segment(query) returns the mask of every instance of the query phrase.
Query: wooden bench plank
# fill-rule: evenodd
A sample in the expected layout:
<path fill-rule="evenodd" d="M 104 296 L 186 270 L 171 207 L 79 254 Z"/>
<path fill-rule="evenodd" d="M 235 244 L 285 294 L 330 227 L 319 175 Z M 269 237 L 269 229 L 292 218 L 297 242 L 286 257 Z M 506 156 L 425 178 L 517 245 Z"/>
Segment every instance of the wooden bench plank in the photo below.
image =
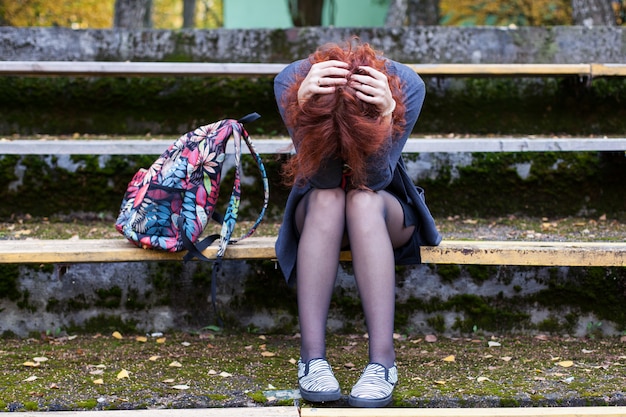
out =
<path fill-rule="evenodd" d="M 255 63 L 202 63 L 186 62 L 182 63 L 162 62 L 100 62 L 94 61 L 90 62 L 62 61 L 0 61 L 0 75 L 43 76 L 114 76 L 119 77 L 142 76 L 158 76 L 162 77 L 173 76 L 274 76 L 284 68 L 287 64 Z"/>
<path fill-rule="evenodd" d="M 460 138 L 421 138 L 413 137 L 408 140 L 403 151 L 407 153 L 420 153 L 439 152 L 443 153 L 460 152 L 536 152 L 553 151 L 557 152 L 584 151 L 626 151 L 626 138 L 550 138 L 546 137 Z M 64 140 L 32 139 L 0 140 L 0 154 L 9 155 L 160 155 L 176 138 L 169 139 L 88 139 L 80 140 L 68 139 Z M 290 138 L 252 138 L 256 149 L 261 154 L 293 153 Z M 228 144 L 227 152 L 233 153 L 233 142 Z M 245 145 L 242 149 L 245 154 L 249 151 Z"/>
<path fill-rule="evenodd" d="M 593 78 L 599 77 L 616 76 L 622 77 L 626 75 L 626 64 L 599 64 L 595 63 L 591 65 L 591 74 Z"/>
<path fill-rule="evenodd" d="M 41 76 L 116 76 L 120 77 L 139 76 L 274 76 L 287 65 L 283 63 L 209 63 L 187 62 L 113 62 L 91 61 L 1 61 L 0 65 L 0 75 Z M 438 63 L 432 64 L 406 63 L 422 76 L 463 77 L 471 76 L 508 77 L 551 77 L 574 76 L 586 77 L 599 76 L 626 76 L 626 65 L 617 63 L 590 63 L 568 64 L 538 63 L 508 63 L 504 64 L 486 63 Z"/>
<path fill-rule="evenodd" d="M 421 247 L 423 263 L 446 264 L 521 265 L 530 266 L 626 266 L 626 242 L 537 242 L 515 241 L 443 241 L 439 247 Z M 160 251 L 140 249 L 123 239 L 51 240 L 6 240 L 0 241 L 0 263 L 8 263 L 25 264 L 109 262 L 177 261 L 182 259 L 184 253 L 169 253 Z M 274 237 L 252 237 L 243 241 L 229 245 L 224 259 L 239 260 L 275 260 Z M 204 255 L 214 259 L 217 248 L 215 244 L 205 250 Z M 341 257 L 342 261 L 351 261 L 350 252 L 342 252 Z"/>
<path fill-rule="evenodd" d="M 343 408 L 301 408 L 300 417 L 589 417 L 626 416 L 626 407 L 621 406 L 608 407 L 556 407 L 482 408 L 393 408 L 371 409 Z"/>
<path fill-rule="evenodd" d="M 591 74 L 591 64 L 536 64 L 532 63 L 528 64 L 515 63 L 511 64 L 445 64 L 407 64 L 413 69 L 422 76 L 442 76 L 455 77 L 478 76 L 501 77 L 501 76 L 530 77 L 537 77 L 574 76 L 589 77 Z"/>

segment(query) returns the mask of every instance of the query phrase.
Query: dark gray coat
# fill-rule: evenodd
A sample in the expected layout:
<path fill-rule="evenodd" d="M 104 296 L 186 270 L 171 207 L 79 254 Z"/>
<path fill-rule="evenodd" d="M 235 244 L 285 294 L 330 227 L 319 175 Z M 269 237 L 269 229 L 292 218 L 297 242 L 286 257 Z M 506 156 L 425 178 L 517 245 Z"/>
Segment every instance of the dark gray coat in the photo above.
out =
<path fill-rule="evenodd" d="M 441 238 L 425 201 L 423 189 L 415 185 L 407 173 L 402 156 L 402 150 L 418 118 L 425 96 L 425 85 L 421 78 L 410 68 L 398 62 L 387 60 L 387 69 L 389 74 L 397 74 L 402 79 L 406 110 L 404 131 L 400 138 L 393 141 L 386 155 L 381 156 L 388 161 L 384 164 L 372 164 L 381 167 L 368 173 L 367 186 L 374 191 L 387 190 L 407 202 L 414 210 L 419 220 L 412 238 L 407 244 L 395 250 L 395 259 L 397 264 L 417 264 L 421 262 L 419 246 L 435 246 L 440 243 Z M 313 188 L 332 188 L 339 187 L 341 183 L 343 164 L 338 158 L 327 162 L 324 168 L 302 187 L 294 186 L 289 195 L 285 208 L 283 220 L 276 245 L 276 251 L 279 264 L 286 279 L 290 284 L 295 283 L 297 253 L 299 237 L 295 224 L 295 210 L 300 199 Z M 293 62 L 277 75 L 274 81 L 274 91 L 281 115 L 284 120 L 284 109 L 281 104 L 282 98 L 286 90 L 294 81 L 296 74 L 306 75 L 312 65 L 307 59 Z M 294 142 L 297 153 L 298 144 Z"/>

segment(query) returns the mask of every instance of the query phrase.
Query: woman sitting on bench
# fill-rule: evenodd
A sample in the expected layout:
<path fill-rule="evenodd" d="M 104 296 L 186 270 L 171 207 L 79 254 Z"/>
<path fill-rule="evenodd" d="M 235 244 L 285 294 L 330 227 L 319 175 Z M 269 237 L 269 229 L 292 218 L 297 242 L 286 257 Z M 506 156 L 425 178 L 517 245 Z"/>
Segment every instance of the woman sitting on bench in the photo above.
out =
<path fill-rule="evenodd" d="M 394 346 L 395 265 L 420 263 L 419 245 L 437 245 L 441 239 L 424 201 L 423 190 L 415 186 L 407 174 L 401 156 L 402 149 L 417 120 L 425 95 L 425 86 L 420 77 L 408 67 L 383 57 L 368 45 L 353 41 L 343 47 L 333 44 L 321 47 L 308 58 L 291 63 L 274 79 L 275 93 L 281 115 L 290 133 L 297 152 L 284 167 L 287 179 L 292 186 L 276 246 L 278 261 L 288 282 L 294 285 L 297 277 L 297 294 L 301 335 L 301 356 L 298 366 L 299 386 L 303 399 L 314 402 L 333 401 L 341 398 L 341 390 L 326 359 L 325 335 L 327 316 L 338 268 L 340 251 L 349 248 L 352 253 L 354 273 L 364 311 L 369 337 L 369 363 L 349 395 L 349 404 L 360 407 L 380 407 L 388 404 L 398 379 Z"/>

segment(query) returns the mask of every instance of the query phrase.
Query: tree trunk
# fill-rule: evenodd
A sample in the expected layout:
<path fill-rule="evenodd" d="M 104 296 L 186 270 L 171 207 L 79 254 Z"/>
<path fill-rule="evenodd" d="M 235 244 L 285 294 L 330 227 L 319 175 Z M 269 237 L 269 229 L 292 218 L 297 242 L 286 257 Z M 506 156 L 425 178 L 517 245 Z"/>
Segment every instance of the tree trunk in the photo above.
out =
<path fill-rule="evenodd" d="M 616 16 L 612 6 L 612 0 L 572 0 L 572 17 L 574 25 L 597 26 L 612 26 L 616 25 Z"/>
<path fill-rule="evenodd" d="M 196 4 L 196 0 L 183 0 L 183 28 L 195 28 Z"/>
<path fill-rule="evenodd" d="M 146 22 L 150 22 L 150 16 L 151 0 L 115 0 L 114 27 L 119 28 L 136 29 L 146 27 Z"/>
<path fill-rule="evenodd" d="M 144 27 L 148 28 L 152 28 L 153 27 L 153 23 L 152 19 L 153 15 L 153 0 L 146 0 L 146 11 L 144 17 Z"/>
<path fill-rule="evenodd" d="M 293 23 L 295 27 L 310 26 L 321 26 L 322 20 L 322 11 L 324 0 L 289 0 L 289 8 Z"/>
<path fill-rule="evenodd" d="M 406 18 L 407 14 L 408 0 L 391 0 L 386 16 L 385 21 L 385 27 L 401 27 L 406 25 Z"/>
<path fill-rule="evenodd" d="M 408 0 L 408 6 L 407 13 L 409 26 L 424 26 L 426 25 L 435 26 L 439 24 L 440 15 L 439 0 Z"/>

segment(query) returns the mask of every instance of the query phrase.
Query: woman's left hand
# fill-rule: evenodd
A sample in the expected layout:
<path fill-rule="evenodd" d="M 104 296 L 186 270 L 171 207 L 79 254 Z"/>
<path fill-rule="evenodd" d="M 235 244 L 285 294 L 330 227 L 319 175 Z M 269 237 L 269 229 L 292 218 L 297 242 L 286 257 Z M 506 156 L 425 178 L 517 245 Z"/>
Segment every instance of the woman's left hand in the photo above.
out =
<path fill-rule="evenodd" d="M 350 76 L 350 86 L 356 90 L 356 97 L 365 102 L 375 105 L 379 111 L 381 115 L 390 116 L 395 108 L 396 104 L 393 98 L 389 85 L 387 76 L 383 73 L 369 66 L 362 66 L 358 68 L 363 72 L 360 74 L 355 73 Z"/>

